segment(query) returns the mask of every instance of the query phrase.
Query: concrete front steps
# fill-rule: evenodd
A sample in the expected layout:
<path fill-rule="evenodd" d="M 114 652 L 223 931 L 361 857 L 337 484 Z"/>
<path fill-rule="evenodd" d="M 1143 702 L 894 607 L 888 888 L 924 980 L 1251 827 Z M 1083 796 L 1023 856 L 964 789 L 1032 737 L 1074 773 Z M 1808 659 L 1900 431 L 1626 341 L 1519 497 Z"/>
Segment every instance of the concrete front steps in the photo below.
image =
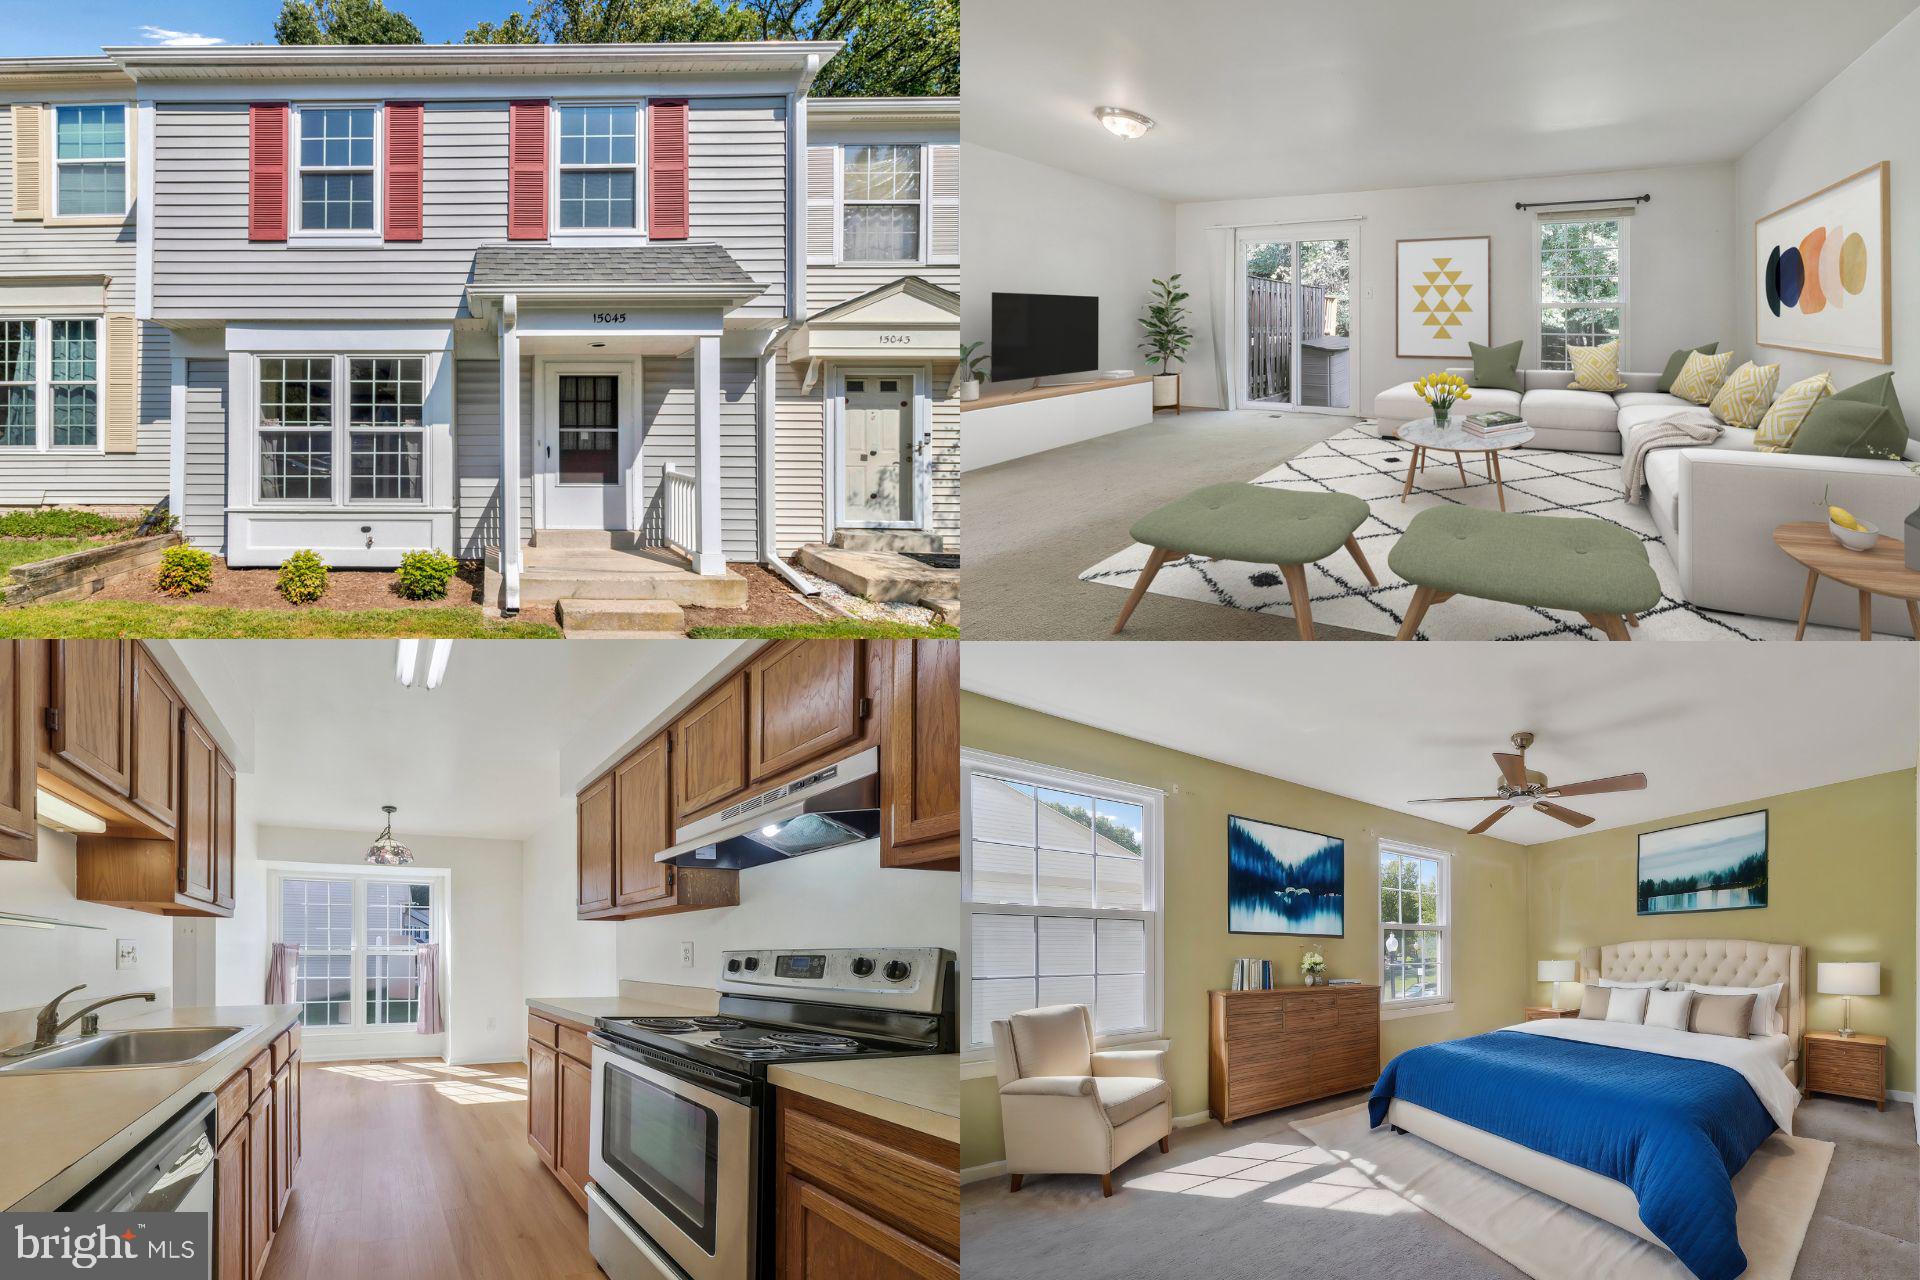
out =
<path fill-rule="evenodd" d="M 556 615 L 563 631 L 569 638 L 676 638 L 685 635 L 686 619 L 681 606 L 665 600 L 616 601 L 583 599 L 563 599 L 555 603 Z"/>
<path fill-rule="evenodd" d="M 748 597 L 747 580 L 731 571 L 709 577 L 694 573 L 683 558 L 663 548 L 638 546 L 635 535 L 581 530 L 536 530 L 532 544 L 524 549 L 520 597 L 522 605 L 556 604 L 563 601 L 656 602 L 704 608 L 745 609 Z M 484 598 L 497 608 L 500 604 L 503 585 L 498 547 L 486 548 Z"/>
<path fill-rule="evenodd" d="M 838 548 L 863 551 L 932 554 L 944 553 L 950 550 L 948 537 L 943 533 L 905 530 L 867 529 L 837 529 L 833 535 L 831 545 Z"/>
<path fill-rule="evenodd" d="M 819 543 L 802 546 L 794 557 L 799 567 L 870 601 L 919 603 L 928 600 L 956 601 L 959 595 L 959 571 L 934 568 L 901 554 L 898 549 L 867 549 Z"/>

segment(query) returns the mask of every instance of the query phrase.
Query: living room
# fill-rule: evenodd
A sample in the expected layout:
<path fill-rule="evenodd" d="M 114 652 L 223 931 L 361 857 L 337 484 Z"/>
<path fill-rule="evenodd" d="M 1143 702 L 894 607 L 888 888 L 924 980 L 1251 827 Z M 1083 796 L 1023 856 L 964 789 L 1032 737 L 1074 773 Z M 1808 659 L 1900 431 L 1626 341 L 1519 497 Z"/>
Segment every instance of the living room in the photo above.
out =
<path fill-rule="evenodd" d="M 1713 1 L 1681 7 L 1627 0 L 1554 7 L 1198 4 L 1170 26 L 1157 6 L 976 2 L 964 30 L 967 270 L 961 336 L 987 358 L 962 419 L 971 635 L 1003 639 L 1908 639 L 1920 590 L 1920 449 L 1900 402 L 1920 403 L 1920 289 L 1889 248 L 1920 233 L 1920 203 L 1903 195 L 1920 148 L 1906 122 L 1920 116 L 1920 17 L 1912 0 L 1871 0 L 1808 20 L 1805 3 Z"/>

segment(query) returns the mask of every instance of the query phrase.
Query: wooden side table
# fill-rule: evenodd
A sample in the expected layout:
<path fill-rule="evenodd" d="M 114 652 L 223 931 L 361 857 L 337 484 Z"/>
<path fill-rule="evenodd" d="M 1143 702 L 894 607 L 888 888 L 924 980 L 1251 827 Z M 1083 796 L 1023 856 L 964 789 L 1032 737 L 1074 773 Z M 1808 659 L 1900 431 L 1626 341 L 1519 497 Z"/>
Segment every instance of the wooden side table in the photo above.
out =
<path fill-rule="evenodd" d="M 1778 525 L 1772 535 L 1779 549 L 1809 570 L 1795 640 L 1803 640 L 1817 583 L 1823 577 L 1858 591 L 1860 639 L 1872 640 L 1871 599 L 1875 593 L 1904 601 L 1916 637 L 1920 637 L 1920 574 L 1905 567 L 1903 541 L 1882 535 L 1872 551 L 1854 552 L 1836 543 L 1825 523 L 1809 521 Z"/>
<path fill-rule="evenodd" d="M 1819 1092 L 1873 1101 L 1882 1112 L 1885 1106 L 1886 1059 L 1888 1042 L 1885 1037 L 1860 1033 L 1845 1037 L 1834 1031 L 1807 1031 L 1804 1036 L 1803 1057 L 1804 1088 L 1807 1093 Z"/>
<path fill-rule="evenodd" d="M 1524 1020 L 1528 1021 L 1546 1019 L 1576 1018 L 1578 1014 L 1578 1009 L 1557 1010 L 1548 1006 L 1528 1006 L 1523 1008 Z"/>

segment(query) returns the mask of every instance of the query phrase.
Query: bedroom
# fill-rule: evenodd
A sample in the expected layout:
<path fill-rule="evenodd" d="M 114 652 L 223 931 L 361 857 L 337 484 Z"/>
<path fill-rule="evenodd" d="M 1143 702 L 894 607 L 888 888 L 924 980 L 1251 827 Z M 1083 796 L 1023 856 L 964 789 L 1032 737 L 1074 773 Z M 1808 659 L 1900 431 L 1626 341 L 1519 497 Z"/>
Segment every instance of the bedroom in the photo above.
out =
<path fill-rule="evenodd" d="M 1764 649 L 1554 653 L 1409 645 L 1387 662 L 1333 645 L 1278 663 L 1249 645 L 970 645 L 963 668 L 963 1251 L 969 1276 L 1327 1275 L 1733 1277 L 1912 1276 L 1920 1255 L 1920 1148 L 1915 1120 L 1917 671 L 1900 653 L 1841 670 Z"/>

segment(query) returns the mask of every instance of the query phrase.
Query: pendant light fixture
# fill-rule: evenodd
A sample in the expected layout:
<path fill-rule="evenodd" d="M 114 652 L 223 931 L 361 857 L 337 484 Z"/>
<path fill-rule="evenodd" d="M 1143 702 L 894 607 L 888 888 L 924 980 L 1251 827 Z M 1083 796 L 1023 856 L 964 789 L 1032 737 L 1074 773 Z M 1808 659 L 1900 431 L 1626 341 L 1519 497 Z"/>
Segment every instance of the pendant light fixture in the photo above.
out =
<path fill-rule="evenodd" d="M 366 860 L 369 864 L 384 866 L 403 866 L 413 863 L 413 854 L 409 848 L 395 839 L 392 834 L 392 816 L 396 811 L 396 806 L 385 805 L 381 808 L 387 816 L 386 826 L 367 851 Z"/>

